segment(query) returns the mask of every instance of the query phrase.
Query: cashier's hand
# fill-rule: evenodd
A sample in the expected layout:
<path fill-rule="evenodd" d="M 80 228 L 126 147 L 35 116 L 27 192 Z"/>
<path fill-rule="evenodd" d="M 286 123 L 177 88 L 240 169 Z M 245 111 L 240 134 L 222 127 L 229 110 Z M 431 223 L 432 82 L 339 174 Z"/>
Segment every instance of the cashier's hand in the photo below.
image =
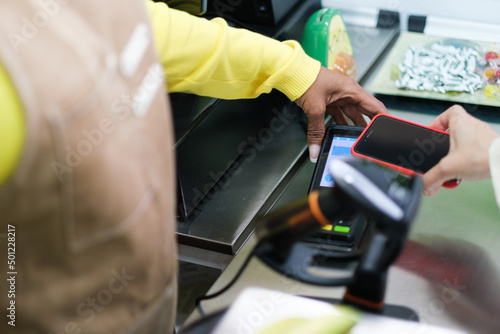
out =
<path fill-rule="evenodd" d="M 300 98 L 295 101 L 304 111 L 308 118 L 308 126 L 307 135 L 310 158 L 315 163 L 319 155 L 322 140 L 325 133 L 324 121 L 325 111 L 331 115 L 336 124 L 348 124 L 344 116 L 351 120 L 354 125 L 363 126 L 367 124 L 363 116 L 363 114 L 371 118 L 380 113 L 388 113 L 384 105 L 361 87 L 356 81 L 349 77 L 321 66 L 321 69 L 315 81 L 311 86 Z"/>
<path fill-rule="evenodd" d="M 443 158 L 440 162 L 423 176 L 423 193 L 428 196 L 435 195 L 439 190 L 444 182 L 452 179 L 463 180 L 478 180 L 485 179 L 490 177 L 489 155 L 489 149 L 493 140 L 499 136 L 488 124 L 470 115 L 461 106 L 455 105 L 450 108 L 436 118 L 429 126 L 444 131 L 448 130 L 450 135 L 450 150 L 447 156 Z"/>

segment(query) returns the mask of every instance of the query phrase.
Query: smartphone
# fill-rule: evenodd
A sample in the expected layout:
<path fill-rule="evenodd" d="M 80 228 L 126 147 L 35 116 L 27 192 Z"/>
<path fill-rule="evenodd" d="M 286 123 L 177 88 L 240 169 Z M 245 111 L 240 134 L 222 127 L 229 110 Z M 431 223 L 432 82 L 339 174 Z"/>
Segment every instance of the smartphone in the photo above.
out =
<path fill-rule="evenodd" d="M 309 192 L 316 189 L 325 188 L 331 188 L 335 185 L 328 167 L 332 160 L 342 156 L 351 156 L 351 148 L 363 131 L 365 127 L 338 125 L 334 124 L 327 127 L 321 148 L 319 157 L 315 167 L 309 189 Z M 316 233 L 303 239 L 309 242 L 320 243 L 323 247 L 335 250 L 345 251 L 358 250 L 367 226 L 367 218 L 360 214 L 356 214 L 346 219 L 340 219 L 333 221 L 331 225 L 323 228 Z"/>
<path fill-rule="evenodd" d="M 389 115 L 383 114 L 375 116 L 370 123 L 365 129 L 351 148 L 351 155 L 372 160 L 395 169 L 399 172 L 407 175 L 424 174 L 439 162 L 449 151 L 449 134 L 443 131 L 437 130 Z M 459 184 L 459 180 L 451 180 L 446 182 L 443 186 L 448 187 L 454 187 Z"/>

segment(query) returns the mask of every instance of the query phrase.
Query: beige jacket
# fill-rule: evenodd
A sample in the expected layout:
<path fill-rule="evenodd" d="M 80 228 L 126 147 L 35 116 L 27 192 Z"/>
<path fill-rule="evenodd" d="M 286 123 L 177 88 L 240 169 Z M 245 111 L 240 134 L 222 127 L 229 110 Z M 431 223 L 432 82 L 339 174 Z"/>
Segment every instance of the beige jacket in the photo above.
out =
<path fill-rule="evenodd" d="M 176 302 L 176 247 L 174 239 L 174 160 L 170 114 L 164 90 L 163 69 L 156 59 L 147 15 L 142 0 L 71 1 L 67 0 L 18 0 L 3 2 L 0 14 L 0 58 L 18 90 L 25 112 L 28 136 L 22 160 L 16 172 L 0 190 L 0 233 L 9 237 L 0 239 L 1 312 L 0 333 L 172 333 Z"/>

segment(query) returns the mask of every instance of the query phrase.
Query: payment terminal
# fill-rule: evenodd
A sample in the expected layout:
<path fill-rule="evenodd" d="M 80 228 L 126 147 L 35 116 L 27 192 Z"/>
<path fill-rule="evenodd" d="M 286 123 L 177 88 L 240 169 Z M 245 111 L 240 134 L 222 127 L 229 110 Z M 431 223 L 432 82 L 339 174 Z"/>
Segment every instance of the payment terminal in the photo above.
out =
<path fill-rule="evenodd" d="M 342 156 L 350 156 L 352 146 L 356 141 L 364 129 L 363 127 L 332 124 L 326 130 L 319 157 L 314 170 L 309 192 L 315 189 L 324 188 L 330 188 L 334 186 L 334 181 L 328 168 L 332 160 Z M 358 213 L 344 219 L 335 220 L 331 225 L 324 227 L 316 233 L 304 238 L 305 242 L 319 243 L 324 247 L 335 250 L 346 251 L 357 250 L 362 240 L 365 231 L 367 227 L 367 218 Z"/>

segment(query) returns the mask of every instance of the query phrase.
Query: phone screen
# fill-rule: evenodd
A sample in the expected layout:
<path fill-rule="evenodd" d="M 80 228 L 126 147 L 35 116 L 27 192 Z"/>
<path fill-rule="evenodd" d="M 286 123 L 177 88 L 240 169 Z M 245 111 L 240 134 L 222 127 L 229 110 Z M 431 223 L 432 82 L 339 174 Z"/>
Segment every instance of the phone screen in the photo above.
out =
<path fill-rule="evenodd" d="M 359 139 L 354 148 L 354 152 L 377 160 L 408 169 L 421 174 L 425 173 L 439 162 L 449 152 L 449 135 L 444 133 L 401 120 L 385 116 L 375 118 Z"/>
<path fill-rule="evenodd" d="M 332 141 L 330 150 L 326 161 L 326 165 L 323 169 L 323 172 L 320 184 L 320 186 L 325 187 L 333 187 L 334 183 L 331 173 L 327 167 L 329 166 L 331 161 L 337 157 L 342 156 L 351 156 L 351 147 L 355 142 L 357 138 L 346 137 L 338 136 L 334 136 Z"/>
<path fill-rule="evenodd" d="M 333 159 L 342 156 L 351 156 L 351 148 L 358 138 L 364 129 L 363 127 L 335 125 L 332 125 L 327 129 L 319 157 L 315 170 L 311 184 L 310 191 L 322 187 L 334 187 L 334 182 L 328 167 Z"/>

